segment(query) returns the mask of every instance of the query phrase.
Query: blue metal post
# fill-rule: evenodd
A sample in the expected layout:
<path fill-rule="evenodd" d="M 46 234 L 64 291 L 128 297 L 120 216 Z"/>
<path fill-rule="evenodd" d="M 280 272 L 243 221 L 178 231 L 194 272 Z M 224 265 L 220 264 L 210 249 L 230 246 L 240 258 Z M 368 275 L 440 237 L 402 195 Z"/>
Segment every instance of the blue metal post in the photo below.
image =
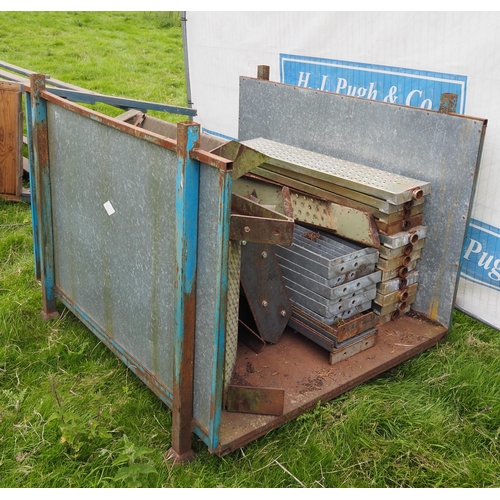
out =
<path fill-rule="evenodd" d="M 45 88 L 45 75 L 33 74 L 29 77 L 32 94 L 32 117 L 33 165 L 36 177 L 36 198 L 39 232 L 38 240 L 40 255 L 40 274 L 42 289 L 43 319 L 51 319 L 59 316 L 56 309 L 55 286 L 54 251 L 52 216 L 52 206 L 50 180 L 50 169 L 48 143 L 47 102 L 40 96 Z"/>
<path fill-rule="evenodd" d="M 198 214 L 200 167 L 199 162 L 190 158 L 190 151 L 198 145 L 200 132 L 199 124 L 191 123 L 178 123 L 177 134 L 177 153 L 178 157 L 176 183 L 176 268 L 177 272 L 175 322 L 173 395 L 172 416 L 172 446 L 167 456 L 174 462 L 188 461 L 195 456 L 191 446 L 193 406 L 194 348 L 196 309 L 196 289 Z"/>
<path fill-rule="evenodd" d="M 40 255 L 38 229 L 38 218 L 36 190 L 36 171 L 33 152 L 32 130 L 33 126 L 32 111 L 31 95 L 29 92 L 25 92 L 26 124 L 27 132 L 28 150 L 30 185 L 30 203 L 32 219 L 33 246 L 34 248 L 34 266 L 35 276 L 37 279 L 41 279 L 40 263 Z"/>
<path fill-rule="evenodd" d="M 221 179 L 219 195 L 220 207 L 217 233 L 214 237 L 221 242 L 220 266 L 218 280 L 219 288 L 217 314 L 214 327 L 216 332 L 215 341 L 215 359 L 212 383 L 212 398 L 215 403 L 211 410 L 211 417 L 209 433 L 209 447 L 211 451 L 215 450 L 219 443 L 219 434 L 223 401 L 225 358 L 225 346 L 228 293 L 229 248 L 230 244 L 229 235 L 231 208 L 232 184 L 232 173 L 228 169 L 220 172 Z"/>

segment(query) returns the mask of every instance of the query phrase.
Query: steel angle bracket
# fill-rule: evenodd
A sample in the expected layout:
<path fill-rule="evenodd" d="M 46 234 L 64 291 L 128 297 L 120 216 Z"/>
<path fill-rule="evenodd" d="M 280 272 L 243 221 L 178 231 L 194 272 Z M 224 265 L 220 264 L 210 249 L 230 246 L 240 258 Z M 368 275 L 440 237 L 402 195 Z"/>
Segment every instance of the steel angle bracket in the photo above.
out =
<path fill-rule="evenodd" d="M 243 176 L 233 181 L 233 193 L 256 202 L 265 207 L 280 213 L 288 217 L 293 218 L 293 210 L 291 206 L 290 191 L 287 187 L 272 182 L 253 179 L 247 176 Z"/>
<path fill-rule="evenodd" d="M 278 244 L 284 246 L 291 246 L 293 241 L 294 219 L 289 217 L 249 199 L 233 193 L 231 206 L 230 233 L 230 239 L 260 243 Z"/>
<path fill-rule="evenodd" d="M 280 268 L 272 246 L 267 244 L 247 242 L 242 248 L 240 281 L 260 335 L 265 342 L 277 343 L 285 329 L 292 312 L 291 306 L 281 274 Z"/>
<path fill-rule="evenodd" d="M 250 171 L 264 163 L 269 159 L 266 155 L 255 150 L 236 141 L 230 141 L 211 151 L 214 154 L 230 160 L 233 162 L 233 181 L 239 178 Z"/>

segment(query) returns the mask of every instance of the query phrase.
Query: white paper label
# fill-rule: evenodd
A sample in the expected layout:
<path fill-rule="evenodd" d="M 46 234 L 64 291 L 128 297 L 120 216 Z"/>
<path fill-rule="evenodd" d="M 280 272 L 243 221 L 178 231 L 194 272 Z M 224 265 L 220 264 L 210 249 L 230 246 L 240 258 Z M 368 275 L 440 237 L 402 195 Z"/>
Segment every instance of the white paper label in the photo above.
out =
<path fill-rule="evenodd" d="M 108 201 L 103 205 L 109 216 L 110 215 L 111 215 L 116 212 L 115 211 L 110 201 Z"/>

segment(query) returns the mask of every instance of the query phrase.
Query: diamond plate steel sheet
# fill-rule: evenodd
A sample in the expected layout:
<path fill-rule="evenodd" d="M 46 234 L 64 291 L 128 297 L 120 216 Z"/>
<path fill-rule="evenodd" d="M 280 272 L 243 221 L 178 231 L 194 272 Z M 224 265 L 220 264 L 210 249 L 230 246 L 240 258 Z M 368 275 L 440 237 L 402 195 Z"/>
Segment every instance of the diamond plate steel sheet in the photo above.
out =
<path fill-rule="evenodd" d="M 322 179 L 336 186 L 342 186 L 352 190 L 386 200 L 390 203 L 397 205 L 420 198 L 430 193 L 430 183 L 424 181 L 386 172 L 382 170 L 318 153 L 261 138 L 243 141 L 245 145 L 269 157 L 263 167 L 272 170 L 274 166 L 284 168 L 291 172 L 297 172 L 310 177 Z"/>

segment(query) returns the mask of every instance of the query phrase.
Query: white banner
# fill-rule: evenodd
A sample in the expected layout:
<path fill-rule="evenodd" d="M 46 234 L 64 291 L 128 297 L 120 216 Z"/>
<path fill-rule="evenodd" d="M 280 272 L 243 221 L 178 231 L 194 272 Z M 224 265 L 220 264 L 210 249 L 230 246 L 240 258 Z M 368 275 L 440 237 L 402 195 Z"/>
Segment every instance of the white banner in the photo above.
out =
<path fill-rule="evenodd" d="M 458 94 L 457 113 L 489 119 L 475 198 L 463 249 L 456 307 L 500 330 L 500 195 L 500 149 L 499 138 L 500 98 L 498 91 L 500 87 L 500 12 L 186 12 L 186 34 L 191 102 L 198 112 L 197 120 L 202 124 L 204 132 L 232 139 L 238 139 L 239 76 L 256 77 L 259 64 L 271 66 L 270 80 L 353 96 L 437 110 L 442 92 Z"/>

